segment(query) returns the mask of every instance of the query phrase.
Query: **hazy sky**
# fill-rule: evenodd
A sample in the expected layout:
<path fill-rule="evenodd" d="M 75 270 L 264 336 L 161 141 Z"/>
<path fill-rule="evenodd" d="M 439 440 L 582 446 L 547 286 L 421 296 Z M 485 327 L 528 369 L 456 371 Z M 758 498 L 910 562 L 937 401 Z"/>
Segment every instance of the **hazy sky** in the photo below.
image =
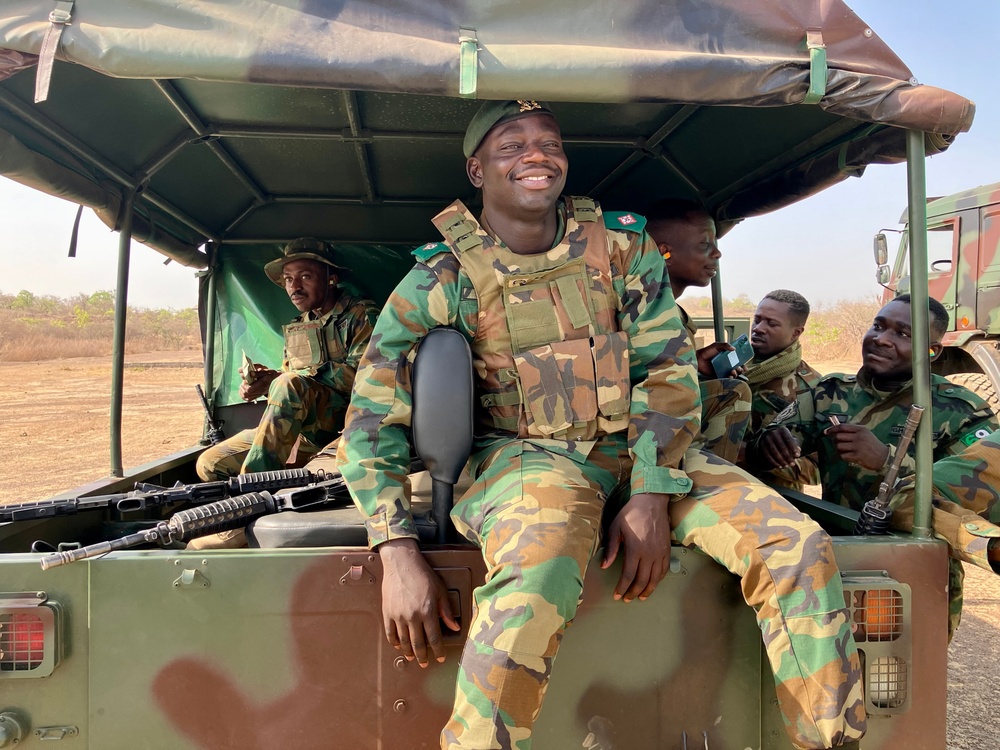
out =
<path fill-rule="evenodd" d="M 870 238 L 882 227 L 894 228 L 906 201 L 906 168 L 902 165 L 869 167 L 863 179 L 852 179 L 780 212 L 744 222 L 722 240 L 724 293 L 727 298 L 743 293 L 756 300 L 772 289 L 782 287 L 799 290 L 815 304 L 876 293 Z M 971 132 L 961 135 L 948 151 L 927 161 L 927 194 L 940 195 L 1000 180 L 1000 101 L 994 54 L 1000 46 L 1000 4 L 995 0 L 962 0 L 949 4 L 924 0 L 848 0 L 848 4 L 873 28 L 906 63 L 919 81 L 953 91 L 975 101 L 978 110 Z M 85 210 L 76 260 L 66 256 L 76 206 L 0 178 L 0 291 L 13 294 L 24 288 L 36 294 L 69 295 L 115 288 L 118 237 Z M 133 245 L 129 302 L 136 306 L 181 308 L 196 304 L 196 284 L 193 271 L 173 263 L 163 268 L 163 256 L 137 243 Z"/>

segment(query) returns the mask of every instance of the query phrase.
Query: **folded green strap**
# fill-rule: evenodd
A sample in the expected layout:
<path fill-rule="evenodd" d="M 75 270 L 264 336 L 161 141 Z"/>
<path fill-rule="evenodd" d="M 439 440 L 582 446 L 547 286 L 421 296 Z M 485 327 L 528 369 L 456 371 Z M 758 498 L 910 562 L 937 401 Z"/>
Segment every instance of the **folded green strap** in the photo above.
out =
<path fill-rule="evenodd" d="M 591 321 L 590 314 L 575 278 L 563 276 L 556 279 L 555 283 L 571 324 L 575 328 L 587 327 Z"/>

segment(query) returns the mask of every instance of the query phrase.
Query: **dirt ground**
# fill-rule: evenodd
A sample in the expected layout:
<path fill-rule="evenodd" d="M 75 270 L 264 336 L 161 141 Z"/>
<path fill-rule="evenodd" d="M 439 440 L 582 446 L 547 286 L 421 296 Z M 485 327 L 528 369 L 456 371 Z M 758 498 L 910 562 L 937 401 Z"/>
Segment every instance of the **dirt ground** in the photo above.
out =
<path fill-rule="evenodd" d="M 0 503 L 37 500 L 110 474 L 108 426 L 110 391 L 109 358 L 83 358 L 34 363 L 0 363 L 0 486 Z M 1000 747 L 993 723 L 1000 696 L 997 668 L 1000 663 L 1000 577 L 967 565 L 965 609 L 962 624 L 950 649 L 948 728 L 948 750 L 991 750 Z M 196 444 L 202 433 L 202 414 L 194 387 L 202 378 L 200 352 L 186 351 L 127 356 L 123 421 L 123 455 L 126 468 Z M 856 370 L 857 362 L 812 363 L 822 372 Z"/>

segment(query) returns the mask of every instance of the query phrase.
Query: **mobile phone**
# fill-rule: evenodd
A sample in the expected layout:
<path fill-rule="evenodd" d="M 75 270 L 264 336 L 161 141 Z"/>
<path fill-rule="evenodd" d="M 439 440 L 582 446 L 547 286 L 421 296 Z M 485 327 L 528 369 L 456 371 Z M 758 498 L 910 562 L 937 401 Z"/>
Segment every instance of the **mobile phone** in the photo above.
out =
<path fill-rule="evenodd" d="M 743 334 L 732 342 L 734 350 L 721 352 L 711 359 L 711 365 L 717 378 L 724 378 L 729 377 L 732 370 L 750 361 L 753 357 L 753 350 L 747 335 Z"/>

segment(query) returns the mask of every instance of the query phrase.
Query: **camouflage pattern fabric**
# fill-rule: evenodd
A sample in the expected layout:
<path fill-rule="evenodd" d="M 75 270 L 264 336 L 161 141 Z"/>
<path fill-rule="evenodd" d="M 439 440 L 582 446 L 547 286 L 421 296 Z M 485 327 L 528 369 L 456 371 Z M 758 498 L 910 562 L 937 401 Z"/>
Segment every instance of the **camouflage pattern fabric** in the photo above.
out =
<path fill-rule="evenodd" d="M 354 497 L 366 518 L 370 545 L 396 538 L 416 538 L 410 514 L 406 475 L 411 460 L 407 432 L 411 417 L 410 368 L 417 343 L 430 328 L 449 325 L 464 333 L 470 340 L 478 385 L 488 369 L 481 356 L 492 330 L 480 324 L 478 301 L 471 281 L 445 243 L 431 243 L 415 251 L 418 263 L 397 286 L 380 316 L 361 367 L 347 417 L 338 461 Z M 615 324 L 627 335 L 630 392 L 628 438 L 634 464 L 631 480 L 631 493 L 687 494 L 692 484 L 679 465 L 686 449 L 699 431 L 700 407 L 693 348 L 677 314 L 662 257 L 642 227 L 645 219 L 628 214 L 605 216 L 609 256 L 618 259 L 621 280 L 614 288 L 619 301 Z M 545 444 L 560 444 L 559 451 L 586 459 L 593 441 L 551 440 Z M 513 433 L 488 428 L 480 422 L 475 442 L 479 449 Z M 570 259 L 582 256 L 584 248 L 579 243 L 556 241 Z M 565 258 L 552 258 L 554 265 Z"/>
<path fill-rule="evenodd" d="M 860 510 L 866 501 L 875 497 L 884 473 L 848 463 L 841 459 L 832 441 L 822 434 L 831 425 L 830 416 L 834 415 L 842 422 L 867 426 L 878 439 L 890 447 L 886 468 L 893 459 L 897 442 L 912 402 L 912 385 L 906 382 L 898 391 L 886 392 L 875 389 L 862 370 L 855 376 L 835 374 L 824 377 L 814 389 L 802 395 L 770 424 L 753 443 L 758 443 L 767 432 L 782 426 L 787 428 L 798 441 L 803 455 L 815 454 L 821 475 L 824 500 Z M 960 452 L 966 445 L 998 429 L 997 419 L 986 402 L 967 389 L 952 384 L 938 375 L 932 375 L 933 442 L 935 460 Z M 900 478 L 914 472 L 914 447 L 912 443 L 900 469 Z"/>
<path fill-rule="evenodd" d="M 714 453 L 730 463 L 737 463 L 750 421 L 751 395 L 749 388 L 743 380 L 730 378 L 718 379 L 707 379 L 698 376 L 702 402 L 701 435 L 697 438 L 699 447 Z M 684 326 L 694 347 L 698 328 L 683 307 L 677 305 Z"/>
<path fill-rule="evenodd" d="M 647 492 L 693 497 L 696 508 L 686 513 L 676 538 L 701 547 L 744 578 L 744 595 L 759 614 L 791 739 L 800 748 L 823 748 L 862 736 L 865 726 L 858 656 L 847 622 L 840 580 L 828 537 L 813 523 L 761 484 L 716 457 L 691 448 L 701 417 L 692 345 L 677 313 L 662 258 L 635 215 L 604 216 L 610 256 L 621 260 L 617 325 L 627 335 L 631 392 L 628 430 L 588 440 L 516 439 L 516 433 L 491 430 L 478 435 L 471 465 L 476 481 L 451 514 L 460 532 L 481 546 L 491 573 L 476 593 L 477 610 L 461 664 L 453 716 L 442 734 L 442 748 L 527 748 L 562 634 L 580 602 L 584 571 L 599 542 L 601 510 L 612 491 L 626 497 Z M 371 547 L 391 539 L 416 538 L 409 506 L 410 369 L 416 344 L 433 326 L 453 326 L 470 337 L 476 373 L 481 380 L 487 371 L 482 355 L 491 327 L 482 325 L 474 287 L 456 258 L 438 243 L 417 250 L 419 262 L 395 290 L 380 318 L 359 372 L 337 461 L 366 523 Z"/>
<path fill-rule="evenodd" d="M 244 431 L 206 449 L 197 460 L 197 472 L 205 482 L 220 479 L 239 473 L 284 469 L 294 443 L 301 437 L 300 446 L 306 456 L 314 453 L 337 437 L 353 385 L 358 364 L 370 338 L 379 311 L 372 302 L 357 298 L 342 288 L 333 308 L 323 316 L 314 316 L 311 312 L 298 316 L 291 326 L 285 326 L 286 342 L 282 372 L 269 386 L 267 407 L 256 429 Z M 303 344 L 295 340 L 296 323 L 314 322 L 323 336 L 320 348 L 325 351 L 326 361 L 309 363 L 310 357 L 302 355 Z M 293 363 L 303 365 L 298 369 L 291 369 Z M 287 339 L 292 328 L 292 342 Z M 305 341 L 306 346 L 315 342 Z"/>
<path fill-rule="evenodd" d="M 600 440 L 584 463 L 528 441 L 512 440 L 491 449 L 479 461 L 482 472 L 451 514 L 459 532 L 482 548 L 491 573 L 486 583 L 475 591 L 476 613 L 461 662 L 454 713 L 442 734 L 441 748 L 531 748 L 531 726 L 538 715 L 559 644 L 581 601 L 583 577 L 600 541 L 602 507 L 616 489 L 627 489 L 631 466 L 624 438 L 615 434 Z M 743 579 L 743 596 L 757 614 L 788 734 L 796 748 L 826 748 L 861 738 L 866 726 L 860 662 L 852 636 L 830 538 L 816 525 L 765 486 L 711 454 L 692 448 L 685 455 L 685 467 L 694 484 L 681 519 L 674 530 L 675 541 L 698 547 Z"/>
<path fill-rule="evenodd" d="M 702 403 L 702 412 L 701 435 L 695 440 L 698 446 L 731 463 L 736 463 L 739 456 L 745 434 L 750 422 L 751 392 L 747 383 L 739 379 L 730 378 L 704 380 L 699 381 Z"/>
<path fill-rule="evenodd" d="M 481 360 L 477 422 L 482 430 L 496 429 L 528 437 L 586 440 L 628 428 L 630 387 L 628 342 L 616 316 L 621 303 L 614 287 L 622 285 L 620 249 L 628 244 L 608 243 L 607 225 L 622 218 L 618 215 L 605 217 L 599 205 L 589 198 L 569 197 L 562 201 L 558 216 L 562 239 L 547 252 L 530 255 L 516 254 L 491 236 L 486 219 L 480 223 L 459 200 L 440 212 L 433 220 L 473 285 L 477 301 L 477 356 Z M 626 225 L 634 234 L 642 228 L 641 220 L 631 215 Z"/>
<path fill-rule="evenodd" d="M 800 356 L 801 348 L 797 340 L 793 345 L 762 362 L 752 361 L 748 366 L 748 375 L 752 397 L 750 424 L 745 441 L 750 442 L 790 404 L 817 385 L 822 375 L 799 357 L 792 356 L 781 372 L 762 382 L 755 382 L 754 373 L 761 365 L 780 357 L 794 354 L 793 349 L 797 349 Z M 811 456 L 803 455 L 791 466 L 778 470 L 772 470 L 767 479 L 772 485 L 802 491 L 806 484 L 820 484 L 821 480 L 817 463 Z"/>
<path fill-rule="evenodd" d="M 950 586 L 949 641 L 960 623 L 963 598 L 962 583 L 964 576 L 963 561 L 1000 574 L 1000 570 L 988 560 L 988 551 L 1000 546 L 1000 438 L 1000 432 L 995 432 L 969 446 L 956 455 L 946 456 L 934 463 L 932 525 L 934 535 L 948 543 L 951 556 L 950 567 Z M 898 484 L 891 501 L 893 528 L 907 532 L 912 530 L 914 515 L 914 478 L 910 477 Z"/>

